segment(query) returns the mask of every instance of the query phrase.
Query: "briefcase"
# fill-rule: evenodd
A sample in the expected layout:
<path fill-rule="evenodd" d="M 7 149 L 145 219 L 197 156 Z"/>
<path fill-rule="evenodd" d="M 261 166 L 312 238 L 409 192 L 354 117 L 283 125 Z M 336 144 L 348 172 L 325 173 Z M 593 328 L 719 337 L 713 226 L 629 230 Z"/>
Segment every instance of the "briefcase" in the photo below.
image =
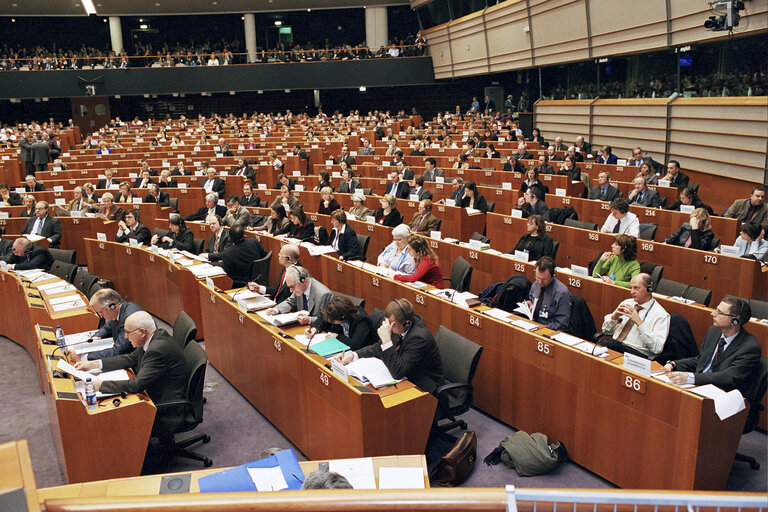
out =
<path fill-rule="evenodd" d="M 443 456 L 438 465 L 435 469 L 432 476 L 432 484 L 437 486 L 450 487 L 459 485 L 465 481 L 473 470 L 476 461 L 477 439 L 474 431 L 465 431 L 447 454 Z"/>

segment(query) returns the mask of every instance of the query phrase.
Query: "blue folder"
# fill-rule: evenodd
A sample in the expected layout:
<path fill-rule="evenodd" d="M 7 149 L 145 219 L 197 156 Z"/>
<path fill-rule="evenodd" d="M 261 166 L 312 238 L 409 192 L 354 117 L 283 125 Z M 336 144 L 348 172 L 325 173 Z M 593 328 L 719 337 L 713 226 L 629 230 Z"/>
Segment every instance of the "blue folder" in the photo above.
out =
<path fill-rule="evenodd" d="M 234 492 L 257 491 L 256 487 L 248 472 L 248 468 L 269 468 L 279 466 L 288 486 L 285 490 L 299 490 L 304 480 L 304 474 L 292 449 L 278 451 L 272 456 L 254 461 L 200 478 L 198 482 L 200 491 L 204 493 L 213 492 Z"/>

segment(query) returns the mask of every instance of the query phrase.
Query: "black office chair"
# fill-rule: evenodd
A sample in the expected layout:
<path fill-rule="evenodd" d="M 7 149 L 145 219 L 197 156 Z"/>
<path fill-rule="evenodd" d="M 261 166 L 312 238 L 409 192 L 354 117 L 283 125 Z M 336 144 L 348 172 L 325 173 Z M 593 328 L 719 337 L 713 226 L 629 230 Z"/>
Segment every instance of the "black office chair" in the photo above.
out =
<path fill-rule="evenodd" d="M 718 238 L 713 238 L 710 244 L 710 250 L 714 250 L 715 249 L 721 245 L 721 240 Z"/>
<path fill-rule="evenodd" d="M 657 361 L 662 365 L 671 360 L 676 360 L 694 356 L 699 353 L 697 345 L 689 323 L 682 315 L 676 314 L 671 314 L 669 332 L 662 351 L 657 355 L 653 357 L 653 361 Z"/>
<path fill-rule="evenodd" d="M 444 326 L 440 326 L 435 336 L 435 340 L 440 354 L 446 383 L 435 390 L 434 394 L 438 400 L 438 404 L 432 427 L 432 434 L 445 438 L 453 438 L 446 433 L 456 428 L 467 429 L 466 421 L 456 419 L 456 417 L 467 412 L 471 408 L 473 399 L 473 390 L 472 381 L 476 372 L 483 349 L 482 346 L 448 329 Z M 449 420 L 441 425 L 440 420 Z"/>
<path fill-rule="evenodd" d="M 253 281 L 265 286 L 268 286 L 269 276 L 269 271 L 272 254 L 272 250 L 262 258 L 253 261 L 251 268 L 251 277 Z"/>
<path fill-rule="evenodd" d="M 677 296 L 692 300 L 697 303 L 698 303 L 708 307 L 712 296 L 712 291 L 706 289 L 694 287 L 686 284 L 673 281 L 666 279 L 660 279 L 656 289 L 661 294 L 672 296 Z"/>
<path fill-rule="evenodd" d="M 345 297 L 351 301 L 356 307 L 365 308 L 365 299 L 346 294 L 340 292 L 334 291 L 333 294 L 338 297 Z"/>
<path fill-rule="evenodd" d="M 193 245 L 192 250 L 193 254 L 194 254 L 198 255 L 202 253 L 204 244 L 205 241 L 203 239 L 195 238 L 193 240 Z"/>
<path fill-rule="evenodd" d="M 177 316 L 174 322 L 173 329 L 173 339 L 183 348 L 191 341 L 195 339 L 197 332 L 197 328 L 194 321 L 185 311 L 181 311 Z"/>
<path fill-rule="evenodd" d="M 368 196 L 371 195 L 372 189 L 373 188 L 362 188 L 361 190 L 364 196 Z"/>
<path fill-rule="evenodd" d="M 269 205 L 268 201 L 264 200 L 262 200 L 261 202 L 260 200 L 260 205 L 258 205 L 262 208 L 265 208 L 269 206 Z"/>
<path fill-rule="evenodd" d="M 91 297 L 97 292 L 102 289 L 107 288 L 107 287 L 102 285 L 98 279 L 91 284 L 91 287 L 87 290 L 89 291 L 85 294 L 89 301 Z M 100 328 L 101 326 L 101 321 L 99 327 Z"/>
<path fill-rule="evenodd" d="M 763 319 L 768 318 L 768 302 L 736 296 L 731 294 L 727 294 L 726 297 L 737 298 L 746 302 L 750 305 L 752 317 Z"/>
<path fill-rule="evenodd" d="M 162 239 L 164 236 L 168 235 L 169 231 L 169 230 L 166 229 L 156 228 L 153 231 L 153 236 L 156 235 L 158 236 L 158 239 Z"/>
<path fill-rule="evenodd" d="M 553 244 L 553 251 L 551 256 L 553 260 L 556 260 L 557 253 L 560 245 L 560 242 L 558 241 L 554 241 Z"/>
<path fill-rule="evenodd" d="M 162 403 L 156 403 L 157 414 L 172 414 L 182 416 L 185 420 L 174 432 L 170 433 L 170 438 L 163 440 L 164 461 L 169 461 L 172 457 L 177 456 L 200 461 L 207 467 L 212 466 L 213 461 L 209 458 L 189 450 L 190 446 L 199 442 L 208 443 L 211 439 L 208 434 L 199 434 L 185 440 L 175 441 L 174 435 L 194 430 L 203 420 L 203 391 L 207 358 L 205 351 L 198 343 L 187 343 L 183 351 L 189 374 L 185 399 Z M 183 414 L 179 413 L 179 408 L 183 409 Z"/>
<path fill-rule="evenodd" d="M 468 290 L 470 286 L 472 271 L 473 273 L 473 267 L 467 260 L 460 256 L 456 258 L 453 264 L 450 278 L 442 278 L 446 281 L 450 281 L 450 287 L 458 292 L 463 292 Z"/>
<path fill-rule="evenodd" d="M 357 238 L 361 253 L 360 254 L 362 262 L 367 260 L 367 252 L 370 241 L 370 236 L 368 235 L 355 234 Z"/>
<path fill-rule="evenodd" d="M 751 388 L 747 392 L 745 397 L 749 403 L 750 407 L 743 431 L 744 434 L 751 432 L 758 424 L 760 414 L 764 408 L 762 401 L 768 387 L 768 359 L 761 357 L 758 374 Z M 748 456 L 737 452 L 734 460 L 749 463 L 750 468 L 754 470 L 759 470 L 760 465 L 754 457 Z"/>
<path fill-rule="evenodd" d="M 470 241 L 473 240 L 477 240 L 483 243 L 490 243 L 491 239 L 484 235 L 478 232 L 474 232 L 470 237 Z"/>
<path fill-rule="evenodd" d="M 571 218 L 569 218 L 564 221 L 563 225 L 572 227 L 594 231 L 598 229 L 598 224 L 592 222 L 575 220 Z"/>
<path fill-rule="evenodd" d="M 494 212 L 495 210 L 495 202 L 487 201 L 487 212 Z"/>
<path fill-rule="evenodd" d="M 8 255 L 12 253 L 12 247 L 13 243 L 11 240 L 5 239 L 0 239 L 0 257 Z"/>
<path fill-rule="evenodd" d="M 436 228 L 435 231 L 441 231 L 442 219 L 438 219 L 438 223 Z"/>
<path fill-rule="evenodd" d="M 98 281 L 99 277 L 84 270 L 80 270 L 75 277 L 74 285 L 80 292 L 87 296 L 93 284 Z"/>
<path fill-rule="evenodd" d="M 650 262 L 640 262 L 640 270 L 642 273 L 646 273 L 651 276 L 652 284 L 653 288 L 656 289 L 661 278 L 663 274 L 664 267 Z"/>
<path fill-rule="evenodd" d="M 178 202 L 179 198 L 175 197 L 171 197 L 170 199 L 169 197 L 169 205 L 173 210 L 176 213 L 178 213 Z"/>
<path fill-rule="evenodd" d="M 638 238 L 640 239 L 652 241 L 654 240 L 658 227 L 658 225 L 654 223 L 644 223 L 639 225 L 639 234 Z"/>
<path fill-rule="evenodd" d="M 76 264 L 76 250 L 67 250 L 50 248 L 49 251 L 55 260 L 70 264 Z"/>
<path fill-rule="evenodd" d="M 70 283 L 74 283 L 75 276 L 78 270 L 78 266 L 73 264 L 65 263 L 55 259 L 51 266 L 50 273 L 60 278 L 65 280 Z"/>

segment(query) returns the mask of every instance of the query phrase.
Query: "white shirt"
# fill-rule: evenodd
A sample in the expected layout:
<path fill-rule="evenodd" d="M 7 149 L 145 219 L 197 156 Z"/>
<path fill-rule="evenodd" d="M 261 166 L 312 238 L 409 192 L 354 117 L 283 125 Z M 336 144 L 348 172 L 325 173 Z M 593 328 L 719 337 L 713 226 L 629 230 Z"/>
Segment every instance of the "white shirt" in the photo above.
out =
<path fill-rule="evenodd" d="M 639 221 L 637 216 L 631 212 L 627 212 L 625 216 L 620 220 L 621 224 L 618 233 L 621 234 L 628 234 L 637 237 L 639 236 Z M 617 222 L 620 222 L 610 213 L 601 229 L 601 232 L 612 233 Z"/>
<path fill-rule="evenodd" d="M 669 333 L 670 323 L 670 316 L 657 300 L 653 299 L 641 305 L 643 309 L 637 312 L 643 322 L 639 325 L 632 325 L 623 343 L 651 357 L 661 352 Z M 618 336 L 629 317 L 623 316 L 617 321 L 612 320 L 612 312 L 605 316 L 602 328 L 602 333 L 610 333 L 614 338 Z M 636 302 L 630 298 L 621 302 L 619 306 L 626 305 L 634 308 Z"/>

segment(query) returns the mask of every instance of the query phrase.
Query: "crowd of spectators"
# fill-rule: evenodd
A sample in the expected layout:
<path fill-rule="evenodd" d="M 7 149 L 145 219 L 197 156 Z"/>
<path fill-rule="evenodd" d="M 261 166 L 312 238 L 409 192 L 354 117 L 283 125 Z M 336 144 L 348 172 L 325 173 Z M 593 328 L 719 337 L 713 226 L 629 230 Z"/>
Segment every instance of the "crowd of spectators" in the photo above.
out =
<path fill-rule="evenodd" d="M 30 48 L 4 43 L 0 48 L 0 70 L 42 70 L 81 69 L 85 66 L 107 68 L 197 66 L 213 66 L 249 63 L 249 56 L 242 41 L 237 39 L 222 41 L 183 45 L 178 42 L 172 45 L 164 44 L 159 48 L 149 44 L 135 43 L 130 54 L 125 48 L 118 54 L 111 50 L 84 46 L 78 50 L 63 48 L 53 45 L 49 48 L 41 45 Z M 305 45 L 279 43 L 272 48 L 261 48 L 256 52 L 255 62 L 296 62 L 338 60 L 352 60 L 424 55 L 426 51 L 426 40 L 419 35 L 389 41 L 388 45 L 371 49 L 363 44 L 345 44 L 334 48 L 328 39 L 319 46 L 307 41 Z"/>

